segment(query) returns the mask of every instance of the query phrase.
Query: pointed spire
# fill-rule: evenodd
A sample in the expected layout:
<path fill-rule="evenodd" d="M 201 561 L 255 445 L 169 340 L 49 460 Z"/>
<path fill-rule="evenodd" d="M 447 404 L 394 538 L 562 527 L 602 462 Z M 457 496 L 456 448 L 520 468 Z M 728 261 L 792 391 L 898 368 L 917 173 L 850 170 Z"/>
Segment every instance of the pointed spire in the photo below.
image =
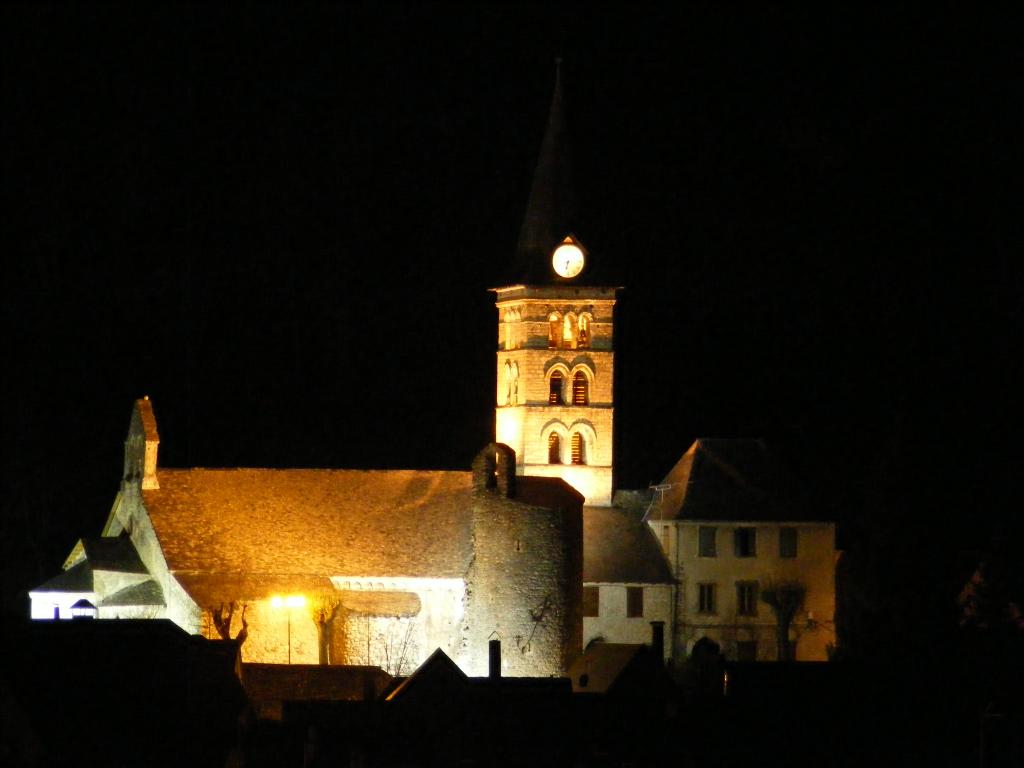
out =
<path fill-rule="evenodd" d="M 556 77 L 548 120 L 533 179 L 514 261 L 515 278 L 535 282 L 549 282 L 553 276 L 550 263 L 551 253 L 558 243 L 572 231 L 576 210 L 576 202 L 572 184 L 570 148 L 563 117 L 561 82 L 561 59 L 556 57 Z"/>

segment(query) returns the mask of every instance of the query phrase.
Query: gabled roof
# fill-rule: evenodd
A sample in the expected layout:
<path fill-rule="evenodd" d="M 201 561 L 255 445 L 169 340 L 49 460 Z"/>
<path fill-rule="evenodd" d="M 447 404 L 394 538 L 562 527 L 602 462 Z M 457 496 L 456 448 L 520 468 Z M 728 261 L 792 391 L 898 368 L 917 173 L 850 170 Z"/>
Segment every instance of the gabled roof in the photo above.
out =
<path fill-rule="evenodd" d="M 434 696 L 441 692 L 467 687 L 469 678 L 441 648 L 437 648 L 421 665 L 386 696 L 387 701 L 417 700 Z"/>
<path fill-rule="evenodd" d="M 162 469 L 159 489 L 143 491 L 143 498 L 170 570 L 188 588 L 217 587 L 209 578 L 249 580 L 262 590 L 273 582 L 285 587 L 293 583 L 304 589 L 328 586 L 324 577 L 463 578 L 471 558 L 471 517 L 475 502 L 470 472 L 399 470 Z M 578 493 L 558 478 L 517 478 L 515 502 L 537 506 L 568 507 L 579 503 Z"/>
<path fill-rule="evenodd" d="M 646 646 L 639 644 L 631 644 L 594 642 L 573 661 L 568 673 L 575 693 L 606 693 L 639 655 L 646 652 Z"/>
<path fill-rule="evenodd" d="M 661 482 L 665 489 L 656 489 L 648 518 L 652 520 L 741 521 L 813 521 L 825 519 L 806 506 L 794 493 L 787 475 L 771 455 L 763 441 L 756 439 L 715 439 L 701 438 L 694 442 Z"/>
<path fill-rule="evenodd" d="M 177 572 L 295 576 L 307 574 L 349 576 L 459 577 L 464 574 L 470 558 L 468 515 L 471 511 L 472 484 L 469 472 L 331 470 L 198 469 L 185 470 L 162 469 L 159 490 L 144 491 L 145 502 L 170 570 Z"/>
<path fill-rule="evenodd" d="M 126 587 L 98 602 L 98 607 L 116 607 L 147 606 L 162 607 L 166 605 L 162 589 L 156 581 L 151 579 L 141 583 Z"/>
<path fill-rule="evenodd" d="M 93 572 L 88 562 L 83 560 L 30 591 L 31 592 L 55 592 L 78 593 L 93 593 Z"/>
<path fill-rule="evenodd" d="M 583 579 L 584 583 L 632 583 L 663 584 L 672 583 L 673 579 L 660 547 L 648 525 L 643 522 L 640 515 L 641 510 L 594 507 L 585 507 L 583 517 L 584 538 Z"/>

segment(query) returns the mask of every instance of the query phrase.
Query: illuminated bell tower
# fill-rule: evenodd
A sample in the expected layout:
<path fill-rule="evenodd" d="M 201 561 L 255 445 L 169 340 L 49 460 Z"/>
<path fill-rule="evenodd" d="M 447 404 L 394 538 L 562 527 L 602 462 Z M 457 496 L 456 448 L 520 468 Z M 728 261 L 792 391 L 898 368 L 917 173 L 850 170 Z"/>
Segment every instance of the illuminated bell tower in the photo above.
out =
<path fill-rule="evenodd" d="M 617 287 L 600 287 L 589 254 L 571 229 L 574 211 L 567 140 L 562 118 L 560 76 L 556 81 L 549 118 L 536 169 L 510 281 L 495 290 L 499 324 L 497 360 L 496 440 L 516 450 L 517 474 L 561 477 L 583 494 L 588 505 L 610 506 L 613 480 L 614 363 L 613 316 Z"/>

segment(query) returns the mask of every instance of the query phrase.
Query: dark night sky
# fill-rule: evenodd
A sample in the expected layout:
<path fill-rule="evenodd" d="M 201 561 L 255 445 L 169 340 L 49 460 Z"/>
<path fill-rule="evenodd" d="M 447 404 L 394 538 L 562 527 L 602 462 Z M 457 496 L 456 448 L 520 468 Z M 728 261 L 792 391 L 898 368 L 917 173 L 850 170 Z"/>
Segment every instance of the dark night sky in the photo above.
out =
<path fill-rule="evenodd" d="M 656 482 L 698 435 L 768 437 L 821 504 L 844 520 L 869 516 L 875 499 L 904 527 L 926 523 L 948 545 L 979 546 L 988 526 L 1013 505 L 1022 329 L 1020 308 L 1021 50 L 1015 20 L 960 7 L 810 13 L 768 4 L 736 11 L 707 5 L 622 11 L 478 8 L 177 6 L 143 11 L 133 5 L 14 7 L 0 12 L 2 95 L 4 318 L 5 549 L 19 554 L 5 577 L 5 596 L 56 569 L 77 536 L 99 531 L 117 486 L 131 400 L 146 393 L 155 400 L 164 466 L 464 467 L 491 435 L 496 315 L 490 293 L 515 245 L 550 98 L 554 56 L 563 55 L 566 107 L 583 218 L 577 235 L 626 285 L 617 315 L 617 467 L 622 488 Z"/>

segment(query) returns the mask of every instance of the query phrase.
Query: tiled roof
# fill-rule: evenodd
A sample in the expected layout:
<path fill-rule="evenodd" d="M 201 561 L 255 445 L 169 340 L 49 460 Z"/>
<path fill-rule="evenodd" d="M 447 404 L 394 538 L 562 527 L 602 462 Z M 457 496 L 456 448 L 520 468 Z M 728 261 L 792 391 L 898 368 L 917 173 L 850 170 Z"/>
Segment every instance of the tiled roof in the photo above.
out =
<path fill-rule="evenodd" d="M 143 574 L 147 572 L 131 540 L 126 536 L 119 537 L 99 537 L 82 539 L 82 543 L 86 558 L 94 570 L 101 570 L 125 573 Z"/>
<path fill-rule="evenodd" d="M 148 580 L 141 583 L 127 587 L 99 601 L 99 607 L 142 606 L 166 606 L 162 590 L 155 580 Z"/>
<path fill-rule="evenodd" d="M 144 491 L 144 499 L 170 569 L 176 572 L 293 576 L 308 575 L 422 577 L 457 577 L 464 574 L 470 555 L 468 516 L 472 504 L 471 475 L 467 472 L 335 470 L 164 469 L 159 472 L 160 489 Z"/>
<path fill-rule="evenodd" d="M 584 546 L 583 581 L 609 583 L 672 583 L 673 579 L 660 547 L 648 525 L 641 520 L 640 514 L 643 510 L 594 507 L 585 507 L 583 516 Z"/>
<path fill-rule="evenodd" d="M 87 561 L 82 561 L 45 582 L 45 583 L 30 591 L 35 592 L 93 592 L 93 572 Z"/>
<path fill-rule="evenodd" d="M 802 503 L 792 491 L 787 475 L 774 460 L 763 441 L 752 439 L 713 439 L 701 438 L 694 443 L 660 483 L 668 487 L 662 491 L 655 490 L 649 518 L 655 520 L 759 521 L 792 521 L 825 519 Z"/>
<path fill-rule="evenodd" d="M 573 661 L 568 673 L 575 693 L 606 693 L 627 667 L 646 646 L 636 644 L 624 644 L 597 642 L 590 645 L 584 652 Z"/>

